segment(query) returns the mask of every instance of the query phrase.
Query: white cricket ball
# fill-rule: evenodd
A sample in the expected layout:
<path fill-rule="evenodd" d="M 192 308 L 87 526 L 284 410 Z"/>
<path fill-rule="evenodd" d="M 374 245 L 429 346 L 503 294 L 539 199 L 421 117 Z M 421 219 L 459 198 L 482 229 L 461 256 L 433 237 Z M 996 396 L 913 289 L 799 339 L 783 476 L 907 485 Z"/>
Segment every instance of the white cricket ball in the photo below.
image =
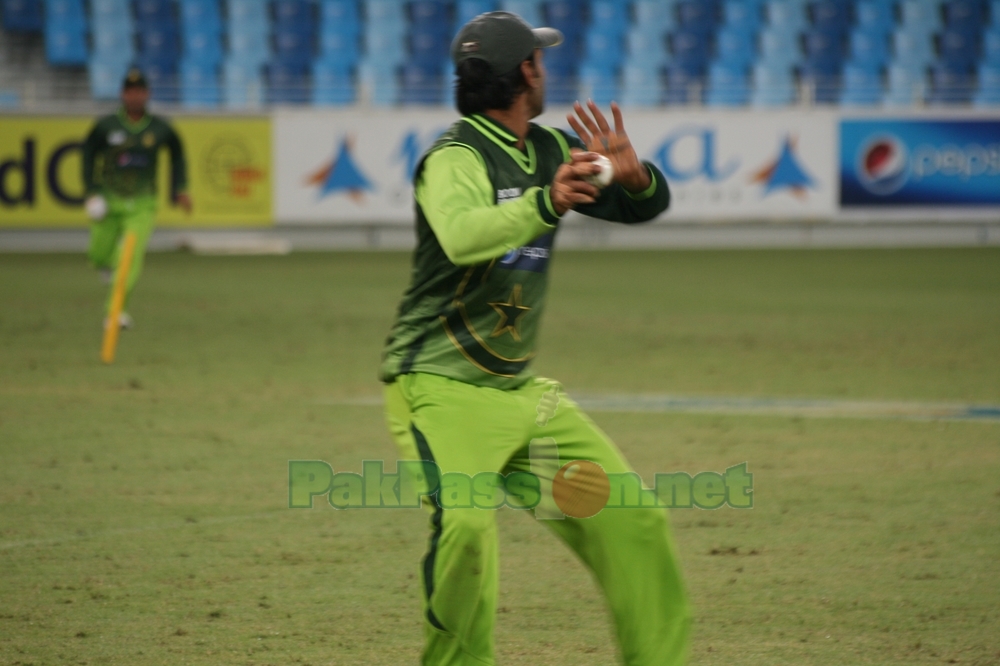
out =
<path fill-rule="evenodd" d="M 592 163 L 602 168 L 599 173 L 586 176 L 585 180 L 596 187 L 602 189 L 611 184 L 613 177 L 613 169 L 612 164 L 608 158 L 600 154 Z"/>
<path fill-rule="evenodd" d="M 106 216 L 108 209 L 107 203 L 104 197 L 100 195 L 92 195 L 85 200 L 85 210 L 90 219 L 96 221 L 100 221 Z"/>

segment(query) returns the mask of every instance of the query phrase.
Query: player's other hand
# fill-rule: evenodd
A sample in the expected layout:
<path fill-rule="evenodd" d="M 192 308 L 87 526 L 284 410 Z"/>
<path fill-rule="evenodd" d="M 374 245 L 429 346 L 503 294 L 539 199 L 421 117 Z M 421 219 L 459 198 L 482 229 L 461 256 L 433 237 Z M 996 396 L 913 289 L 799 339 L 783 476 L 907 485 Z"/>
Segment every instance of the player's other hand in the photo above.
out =
<path fill-rule="evenodd" d="M 569 114 L 567 118 L 571 126 L 589 150 L 606 156 L 611 162 L 614 170 L 614 180 L 631 192 L 642 192 L 651 185 L 651 176 L 646 166 L 641 163 L 625 131 L 620 108 L 612 101 L 611 108 L 615 126 L 613 130 L 596 104 L 592 100 L 587 102 L 587 110 L 578 101 L 574 105 L 576 116 Z"/>
<path fill-rule="evenodd" d="M 180 193 L 175 198 L 175 203 L 188 215 L 192 214 L 193 204 L 189 194 L 185 193 Z"/>
<path fill-rule="evenodd" d="M 600 168 L 592 162 L 598 157 L 595 153 L 576 150 L 572 152 L 570 161 L 561 165 L 557 171 L 550 189 L 550 198 L 557 213 L 561 216 L 566 212 L 578 206 L 593 203 L 599 195 L 598 188 L 584 180 L 585 176 L 593 175 L 599 172 Z"/>

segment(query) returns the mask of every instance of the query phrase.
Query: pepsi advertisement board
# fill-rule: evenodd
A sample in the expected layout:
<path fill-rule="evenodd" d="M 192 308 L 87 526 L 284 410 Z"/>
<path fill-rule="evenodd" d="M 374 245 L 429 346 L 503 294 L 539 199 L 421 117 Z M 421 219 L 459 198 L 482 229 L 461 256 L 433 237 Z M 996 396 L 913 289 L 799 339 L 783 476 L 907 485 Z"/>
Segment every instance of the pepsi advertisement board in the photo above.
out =
<path fill-rule="evenodd" d="M 840 126 L 840 202 L 843 207 L 898 206 L 1000 206 L 1000 120 L 967 119 L 941 120 L 866 119 L 862 120 L 842 120 Z"/>

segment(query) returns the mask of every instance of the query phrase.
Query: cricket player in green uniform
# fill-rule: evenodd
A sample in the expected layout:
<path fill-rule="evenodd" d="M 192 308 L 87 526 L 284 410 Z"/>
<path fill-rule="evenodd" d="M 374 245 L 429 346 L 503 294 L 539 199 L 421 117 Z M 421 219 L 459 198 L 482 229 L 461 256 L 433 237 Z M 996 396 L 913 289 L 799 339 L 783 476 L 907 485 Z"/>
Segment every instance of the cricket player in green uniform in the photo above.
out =
<path fill-rule="evenodd" d="M 613 104 L 614 129 L 592 102 L 588 112 L 578 103 L 569 121 L 579 137 L 528 122 L 543 111 L 545 84 L 542 49 L 563 41 L 558 30 L 532 28 L 513 13 L 493 12 L 478 16 L 462 28 L 451 46 L 457 74 L 456 101 L 461 117 L 418 162 L 414 178 L 418 240 L 411 279 L 385 347 L 380 372 L 385 388 L 387 421 L 404 459 L 433 461 L 442 473 L 537 472 L 537 451 L 546 451 L 558 461 L 544 468 L 554 473 L 563 462 L 592 460 L 609 473 L 629 472 L 630 466 L 607 436 L 567 397 L 557 382 L 532 376 L 529 370 L 545 299 L 549 260 L 560 219 L 568 210 L 611 221 L 635 224 L 653 219 L 669 206 L 669 189 L 661 172 L 649 163 L 640 162 L 625 133 L 620 110 Z M 631 666 L 673 666 L 686 661 L 690 614 L 664 510 L 643 508 L 600 512 L 588 519 L 563 516 L 544 521 L 591 569 L 609 602 L 624 662 Z M 426 605 L 424 665 L 494 665 L 493 631 L 498 592 L 497 537 L 494 511 L 473 508 L 443 508 L 440 495 L 429 498 L 432 534 L 421 572 Z M 612 162 L 614 182 L 602 191 L 586 180 L 598 173 L 598 153 Z M 552 473 L 538 482 L 552 483 Z"/>
<path fill-rule="evenodd" d="M 190 214 L 192 204 L 187 189 L 186 165 L 182 145 L 178 135 L 165 119 L 148 114 L 146 107 L 149 97 L 147 81 L 139 69 L 130 69 L 123 83 L 121 107 L 117 113 L 99 119 L 85 140 L 83 147 L 83 179 L 87 195 L 85 207 L 93 220 L 88 257 L 93 265 L 104 272 L 112 285 L 111 272 L 118 268 L 121 243 L 127 232 L 135 233 L 136 244 L 126 283 L 126 294 L 130 294 L 141 272 L 146 247 L 153 230 L 156 212 L 157 157 L 162 148 L 169 149 L 172 175 L 172 200 Z M 133 319 L 123 311 L 119 323 L 122 328 L 130 328 Z"/>

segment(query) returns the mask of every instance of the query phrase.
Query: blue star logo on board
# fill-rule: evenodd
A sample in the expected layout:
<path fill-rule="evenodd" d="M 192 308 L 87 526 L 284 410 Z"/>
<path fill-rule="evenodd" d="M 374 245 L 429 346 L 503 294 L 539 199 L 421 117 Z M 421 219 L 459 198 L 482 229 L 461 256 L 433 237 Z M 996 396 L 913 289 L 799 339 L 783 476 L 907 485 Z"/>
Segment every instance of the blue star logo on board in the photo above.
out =
<path fill-rule="evenodd" d="M 793 195 L 800 199 L 805 199 L 806 189 L 815 189 L 817 182 L 809 175 L 801 164 L 796 154 L 797 139 L 786 134 L 779 154 L 777 158 L 754 173 L 749 182 L 754 183 L 760 183 L 764 185 L 764 197 L 776 191 L 787 189 Z"/>
<path fill-rule="evenodd" d="M 353 155 L 353 137 L 345 137 L 340 143 L 336 154 L 331 163 L 307 177 L 306 181 L 309 186 L 320 186 L 319 197 L 321 199 L 331 195 L 343 192 L 357 203 L 363 201 L 363 191 L 373 191 L 374 187 L 361 171 L 355 162 Z"/>

